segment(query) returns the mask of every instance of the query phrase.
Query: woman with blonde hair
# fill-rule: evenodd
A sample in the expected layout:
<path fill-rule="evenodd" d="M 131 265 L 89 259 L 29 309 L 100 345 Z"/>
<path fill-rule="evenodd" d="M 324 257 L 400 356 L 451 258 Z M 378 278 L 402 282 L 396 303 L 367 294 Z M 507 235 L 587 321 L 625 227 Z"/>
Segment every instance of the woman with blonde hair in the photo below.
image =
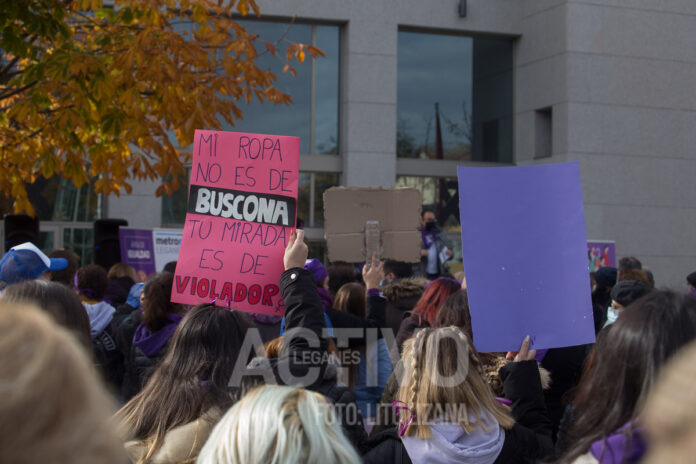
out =
<path fill-rule="evenodd" d="M 285 386 L 262 386 L 252 391 L 228 411 L 215 428 L 200 453 L 197 464 L 259 464 L 263 463 L 284 464 L 323 464 L 340 463 L 351 464 L 360 462 L 360 458 L 344 434 L 334 414 L 332 405 L 322 395 L 307 390 Z"/>
<path fill-rule="evenodd" d="M 0 304 L 0 462 L 18 464 L 63 464 L 109 464 L 126 462 L 124 453 L 110 421 L 113 405 L 109 396 L 100 383 L 84 348 L 73 334 L 33 306 L 13 304 L 4 302 Z"/>
<path fill-rule="evenodd" d="M 426 462 L 493 464 L 533 462 L 550 454 L 553 450 L 550 422 L 546 414 L 535 350 L 529 351 L 529 340 L 525 339 L 515 361 L 501 368 L 500 375 L 503 380 L 506 397 L 514 406 L 512 410 L 498 401 L 482 376 L 479 359 L 466 334 L 459 327 L 422 328 L 416 336 L 405 342 L 403 356 L 404 375 L 394 405 L 401 417 L 397 430 L 386 431 L 376 447 L 365 456 L 365 462 L 393 462 L 398 455 L 405 459 L 404 448 L 411 462 Z"/>

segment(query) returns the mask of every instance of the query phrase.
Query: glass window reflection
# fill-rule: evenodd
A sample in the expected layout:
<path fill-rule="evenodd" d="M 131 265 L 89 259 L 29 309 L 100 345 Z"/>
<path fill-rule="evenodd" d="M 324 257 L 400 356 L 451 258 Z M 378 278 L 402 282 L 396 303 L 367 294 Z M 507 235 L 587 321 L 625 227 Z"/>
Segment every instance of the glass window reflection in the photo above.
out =
<path fill-rule="evenodd" d="M 338 92 L 339 30 L 338 26 L 299 24 L 243 20 L 238 22 L 245 27 L 249 33 L 258 34 L 263 40 L 258 40 L 257 47 L 259 55 L 256 61 L 258 68 L 271 70 L 278 77 L 273 86 L 292 97 L 292 104 L 287 105 L 268 103 L 261 103 L 255 98 L 248 105 L 244 103 L 239 106 L 244 116 L 233 127 L 224 122 L 223 130 L 296 136 L 300 137 L 300 152 L 304 154 L 337 154 L 338 138 Z M 284 63 L 277 57 L 264 52 L 264 40 L 275 43 L 278 55 L 283 58 L 289 42 L 305 43 L 317 46 L 326 54 L 325 58 L 313 59 L 309 57 L 301 64 L 295 62 L 291 65 L 296 71 L 296 77 L 282 72 Z"/>
<path fill-rule="evenodd" d="M 487 39 L 462 36 L 400 31 L 398 41 L 397 151 L 399 157 L 411 158 L 509 162 L 512 158 L 512 41 L 505 39 Z"/>

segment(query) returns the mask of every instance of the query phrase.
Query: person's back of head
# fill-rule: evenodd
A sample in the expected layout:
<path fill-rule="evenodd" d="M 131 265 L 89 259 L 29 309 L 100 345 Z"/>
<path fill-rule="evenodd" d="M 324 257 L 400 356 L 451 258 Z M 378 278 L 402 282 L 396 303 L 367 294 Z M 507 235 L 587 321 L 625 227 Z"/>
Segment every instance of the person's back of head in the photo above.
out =
<path fill-rule="evenodd" d="M 455 326 L 462 330 L 473 343 L 473 331 L 471 323 L 471 317 L 469 308 L 467 290 L 459 290 L 451 295 L 443 304 L 438 311 L 435 319 L 434 328 Z"/>
<path fill-rule="evenodd" d="M 449 278 L 444 277 L 440 277 L 426 284 L 425 288 L 421 297 L 413 308 L 413 313 L 425 319 L 431 325 L 434 323 L 437 312 L 446 299 L 452 294 L 461 289 L 461 284 Z"/>
<path fill-rule="evenodd" d="M 26 303 L 33 304 L 52 315 L 56 322 L 74 333 L 78 340 L 91 350 L 90 331 L 90 322 L 84 307 L 75 292 L 66 286 L 59 283 L 40 280 L 33 280 L 11 285 L 2 293 L 2 300 L 14 303 Z"/>
<path fill-rule="evenodd" d="M 610 293 L 610 298 L 619 304 L 624 308 L 640 298 L 646 295 L 652 291 L 652 289 L 644 283 L 636 280 L 620 280 L 612 289 Z"/>
<path fill-rule="evenodd" d="M 91 264 L 79 268 L 75 278 L 76 288 L 79 294 L 88 300 L 95 301 L 101 301 L 108 287 L 108 279 L 106 271 L 100 265 Z"/>
<path fill-rule="evenodd" d="M 177 261 L 171 261 L 167 263 L 166 263 L 162 271 L 163 272 L 168 272 L 174 274 L 176 269 L 177 263 Z"/>
<path fill-rule="evenodd" d="M 141 392 L 128 402 L 117 414 L 124 438 L 149 441 L 144 461 L 153 457 L 161 446 L 165 434 L 173 428 L 196 420 L 213 407 L 222 411 L 226 410 L 240 392 L 229 385 L 236 362 L 241 362 L 245 366 L 249 359 L 239 359 L 244 338 L 251 323 L 245 315 L 236 311 L 231 311 L 209 304 L 198 306 L 187 313 L 178 326 L 164 357 Z"/>
<path fill-rule="evenodd" d="M 634 257 L 624 257 L 619 260 L 618 267 L 618 271 L 619 275 L 629 271 L 633 269 L 642 269 L 642 263 L 638 258 Z"/>
<path fill-rule="evenodd" d="M 358 283 L 347 283 L 340 288 L 336 294 L 334 305 L 335 309 L 352 314 L 356 316 L 364 318 L 366 315 L 366 294 L 365 287 Z"/>
<path fill-rule="evenodd" d="M 404 430 L 404 436 L 415 436 L 420 439 L 432 437 L 431 425 L 434 421 L 459 424 L 468 434 L 478 428 L 488 432 L 492 419 L 505 429 L 513 428 L 514 421 L 506 408 L 495 399 L 492 392 L 480 374 L 479 360 L 464 332 L 456 327 L 443 327 L 441 328 L 424 328 L 417 332 L 416 336 L 406 341 L 402 357 L 404 372 L 402 382 L 396 397 L 409 408 L 414 419 Z M 443 405 L 451 407 L 442 411 Z"/>
<path fill-rule="evenodd" d="M 667 290 L 653 290 L 626 308 L 616 322 L 600 332 L 593 354 L 579 385 L 573 402 L 577 419 L 569 435 L 570 442 L 574 444 L 564 457 L 564 462 L 570 462 L 587 451 L 592 443 L 605 439 L 621 427 L 633 421 L 642 413 L 642 409 L 663 364 L 683 346 L 696 338 L 696 300 Z"/>
<path fill-rule="evenodd" d="M 97 378 L 84 350 L 70 333 L 34 307 L 1 302 L 0 307 L 0 382 L 2 390 L 0 397 L 0 416 L 2 423 L 0 438 L 0 462 L 20 464 L 46 463 L 101 464 L 124 462 L 125 454 L 114 432 L 110 418 L 113 408 L 111 400 Z"/>
<path fill-rule="evenodd" d="M 413 265 L 405 262 L 388 259 L 384 261 L 384 271 L 386 279 L 389 283 L 395 280 L 399 280 L 411 277 L 413 274 Z"/>
<path fill-rule="evenodd" d="M 329 290 L 334 297 L 339 289 L 345 284 L 355 282 L 357 281 L 357 272 L 352 264 L 342 262 L 338 262 L 328 266 L 327 269 L 329 280 Z"/>
<path fill-rule="evenodd" d="M 641 269 L 632 269 L 620 275 L 620 282 L 628 280 L 638 281 L 650 288 L 654 287 L 654 283 L 650 279 L 645 271 Z"/>
<path fill-rule="evenodd" d="M 259 464 L 271 462 L 278 464 L 322 464 L 326 463 L 349 464 L 360 462 L 360 458 L 345 435 L 334 413 L 333 408 L 322 395 L 307 390 L 283 386 L 262 386 L 252 391 L 230 409 L 216 426 L 201 452 L 197 462 L 201 464 Z"/>
<path fill-rule="evenodd" d="M 688 284 L 691 285 L 692 288 L 696 288 L 696 272 L 691 272 L 686 278 Z"/>
<path fill-rule="evenodd" d="M 61 249 L 63 250 L 55 250 L 48 254 L 48 258 L 64 258 L 67 262 L 67 267 L 62 270 L 48 272 L 49 280 L 60 283 L 69 287 L 74 288 L 74 277 L 79 267 L 79 257 L 72 251 Z"/>
<path fill-rule="evenodd" d="M 167 324 L 169 314 L 177 314 L 183 312 L 183 307 L 179 304 L 171 301 L 171 296 L 174 279 L 174 274 L 164 272 L 156 274 L 147 281 L 143 291 L 142 314 L 142 321 L 146 328 L 152 332 L 156 332 Z"/>
<path fill-rule="evenodd" d="M 106 276 L 110 279 L 117 279 L 121 278 L 126 277 L 130 278 L 134 284 L 138 279 L 137 274 L 134 268 L 128 264 L 122 263 L 114 263 L 109 269 Z"/>

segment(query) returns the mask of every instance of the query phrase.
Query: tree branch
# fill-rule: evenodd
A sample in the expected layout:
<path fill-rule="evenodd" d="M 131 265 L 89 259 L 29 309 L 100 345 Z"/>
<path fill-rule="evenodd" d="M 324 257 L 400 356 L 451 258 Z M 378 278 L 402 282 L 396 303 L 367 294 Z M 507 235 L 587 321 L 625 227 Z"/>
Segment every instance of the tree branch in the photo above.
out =
<path fill-rule="evenodd" d="M 38 81 L 34 81 L 30 83 L 11 91 L 4 93 L 0 93 L 0 101 L 11 97 L 28 89 L 32 87 L 38 83 Z"/>

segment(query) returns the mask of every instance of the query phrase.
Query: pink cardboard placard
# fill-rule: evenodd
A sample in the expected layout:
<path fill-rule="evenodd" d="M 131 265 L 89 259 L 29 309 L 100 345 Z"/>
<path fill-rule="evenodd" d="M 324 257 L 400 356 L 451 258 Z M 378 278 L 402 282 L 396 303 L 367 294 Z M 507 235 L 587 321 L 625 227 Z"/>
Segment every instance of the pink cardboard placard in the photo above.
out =
<path fill-rule="evenodd" d="M 300 139 L 295 137 L 214 131 L 197 130 L 194 137 L 192 167 L 185 225 L 172 293 L 172 301 L 192 305 L 215 301 L 218 305 L 249 312 L 280 315 L 284 313 L 278 280 L 283 270 L 283 255 L 289 237 L 295 228 L 296 220 Z"/>

